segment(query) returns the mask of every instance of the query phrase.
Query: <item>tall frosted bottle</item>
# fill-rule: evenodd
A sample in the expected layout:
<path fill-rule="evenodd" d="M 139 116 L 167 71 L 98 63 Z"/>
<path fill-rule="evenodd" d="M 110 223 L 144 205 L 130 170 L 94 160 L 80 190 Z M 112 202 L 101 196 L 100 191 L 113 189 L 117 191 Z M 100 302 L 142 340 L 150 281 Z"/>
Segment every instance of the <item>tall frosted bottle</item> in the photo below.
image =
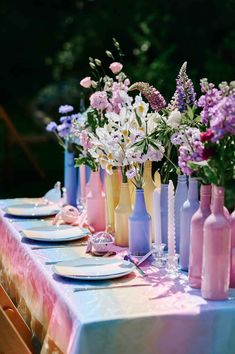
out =
<path fill-rule="evenodd" d="M 191 224 L 190 245 L 189 270 L 189 285 L 194 288 L 200 288 L 201 286 L 202 259 L 203 249 L 203 244 L 204 232 L 203 230 L 205 221 L 211 213 L 210 203 L 211 203 L 211 185 L 201 185 L 200 192 L 200 206 L 192 218 Z"/>
<path fill-rule="evenodd" d="M 89 191 L 86 198 L 87 212 L 88 224 L 92 226 L 95 230 L 96 231 L 104 231 L 106 226 L 105 211 L 105 193 L 103 192 L 101 179 L 100 177 L 100 173 L 96 171 L 96 172 L 92 171 L 90 176 L 89 187 Z"/>
<path fill-rule="evenodd" d="M 194 214 L 199 207 L 198 194 L 198 182 L 196 178 L 191 178 L 190 176 L 189 181 L 189 185 L 188 196 L 181 209 L 180 218 L 180 266 L 183 271 L 188 271 L 189 263 L 189 253 L 190 237 L 191 221 Z"/>
<path fill-rule="evenodd" d="M 179 253 L 180 233 L 180 212 L 182 207 L 184 203 L 187 199 L 188 191 L 187 180 L 187 176 L 183 175 L 178 175 L 177 185 L 175 195 L 175 230 L 176 248 L 176 252 Z"/>
<path fill-rule="evenodd" d="M 224 189 L 221 187 L 214 186 L 213 191 L 213 196 L 212 213 L 206 220 L 204 226 L 203 262 L 201 292 L 203 298 L 211 300 L 223 300 L 227 299 L 229 286 L 231 251 L 231 228 L 229 220 L 224 216 Z"/>
<path fill-rule="evenodd" d="M 131 255 L 140 256 L 144 255 L 150 251 L 151 243 L 151 216 L 147 212 L 144 196 L 144 192 L 143 189 L 136 189 L 135 205 L 133 211 L 129 217 L 129 248 Z"/>

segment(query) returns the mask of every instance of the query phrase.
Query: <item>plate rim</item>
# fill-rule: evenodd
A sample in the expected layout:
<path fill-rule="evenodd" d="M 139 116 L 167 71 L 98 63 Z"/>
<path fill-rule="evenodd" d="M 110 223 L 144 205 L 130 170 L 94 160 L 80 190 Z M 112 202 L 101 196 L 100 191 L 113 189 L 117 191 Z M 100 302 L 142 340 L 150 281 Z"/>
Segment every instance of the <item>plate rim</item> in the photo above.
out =
<path fill-rule="evenodd" d="M 58 207 L 53 210 L 46 212 L 38 214 L 33 214 L 27 213 L 27 208 L 25 208 L 26 212 L 26 213 L 21 214 L 12 212 L 8 209 L 15 208 L 22 208 L 22 205 L 20 204 L 15 204 L 17 205 L 7 206 L 3 209 L 5 213 L 11 216 L 22 217 L 27 217 L 36 218 L 46 216 L 50 216 L 55 215 L 62 209 Z M 30 205 L 29 203 L 28 205 Z M 41 209 L 41 206 L 40 207 Z"/>
<path fill-rule="evenodd" d="M 69 261 L 60 262 L 58 265 L 56 264 L 52 266 L 52 271 L 59 276 L 71 279 L 84 280 L 92 280 L 96 281 L 99 280 L 112 279 L 120 277 L 127 275 L 131 273 L 135 270 L 135 265 L 129 262 L 129 263 L 131 266 L 132 267 L 128 269 L 127 268 L 125 272 L 115 273 L 116 274 L 100 275 L 102 276 L 97 275 L 91 276 L 92 275 L 87 275 L 81 276 L 83 275 L 77 275 L 73 274 L 71 275 L 63 274 L 56 270 L 56 266 L 63 266 L 63 263 L 68 262 L 70 261 L 68 260 Z M 121 261 L 125 262 L 125 260 L 119 259 L 106 259 L 106 261 L 108 260 L 110 261 L 117 260 L 117 263 Z M 91 261 L 95 260 L 97 259 L 88 258 L 87 259 Z M 98 261 L 105 260 L 103 259 L 97 258 Z M 82 257 L 85 258 L 86 260 L 86 257 Z"/>
<path fill-rule="evenodd" d="M 20 232 L 22 236 L 28 239 L 36 241 L 45 242 L 62 242 L 75 240 L 83 238 L 89 235 L 90 234 L 89 230 L 84 228 L 79 228 L 83 230 L 84 230 L 84 233 L 80 235 L 69 236 L 67 237 L 57 239 L 53 238 L 47 238 L 33 237 L 26 235 L 24 231 L 30 230 L 30 228 L 28 229 L 22 229 Z M 86 234 L 85 232 L 85 230 L 87 230 Z M 46 225 L 49 226 L 51 225 Z M 56 229 L 55 232 L 56 234 Z M 51 226 L 53 226 L 52 224 Z M 53 232 L 52 230 L 51 232 Z M 72 226 L 71 227 L 72 229 Z"/>

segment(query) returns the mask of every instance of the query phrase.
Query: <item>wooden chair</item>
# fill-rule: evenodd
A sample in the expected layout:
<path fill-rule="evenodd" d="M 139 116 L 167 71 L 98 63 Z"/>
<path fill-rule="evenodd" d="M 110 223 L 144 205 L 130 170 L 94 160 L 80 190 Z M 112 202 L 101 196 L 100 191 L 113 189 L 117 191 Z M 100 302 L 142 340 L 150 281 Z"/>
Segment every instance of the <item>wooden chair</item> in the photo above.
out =
<path fill-rule="evenodd" d="M 25 136 L 21 135 L 17 130 L 10 117 L 2 106 L 0 106 L 0 120 L 2 120 L 5 125 L 7 129 L 7 133 L 5 137 L 6 145 L 6 156 L 4 170 L 8 176 L 11 174 L 11 163 L 13 159 L 11 152 L 13 144 L 14 146 L 16 143 L 23 152 L 40 178 L 45 179 L 45 174 L 41 167 L 35 158 L 33 154 L 28 145 L 30 143 L 39 143 L 46 142 L 49 138 L 45 135 L 40 135 L 34 136 L 36 135 Z"/>
<path fill-rule="evenodd" d="M 0 354 L 22 354 L 35 353 L 31 342 L 32 336 L 31 332 L 29 328 L 16 308 L 14 304 L 0 284 Z"/>

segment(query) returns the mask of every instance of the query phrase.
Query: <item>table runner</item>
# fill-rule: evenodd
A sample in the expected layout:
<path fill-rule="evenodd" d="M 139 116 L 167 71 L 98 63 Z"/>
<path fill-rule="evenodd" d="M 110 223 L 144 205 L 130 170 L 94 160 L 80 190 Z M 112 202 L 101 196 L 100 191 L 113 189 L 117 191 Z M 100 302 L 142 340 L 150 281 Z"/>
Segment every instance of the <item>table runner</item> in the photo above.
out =
<path fill-rule="evenodd" d="M 125 277 L 111 281 L 92 282 L 64 279 L 52 273 L 52 265 L 45 265 L 45 261 L 50 261 L 64 259 L 71 259 L 85 254 L 85 249 L 81 247 L 32 250 L 32 246 L 40 243 L 23 239 L 19 231 L 41 222 L 32 220 L 24 221 L 4 217 L 4 210 L 0 214 L 0 259 L 2 266 L 1 279 L 15 298 L 21 311 L 25 309 L 25 314 L 33 328 L 43 341 L 42 353 L 61 352 L 71 354 L 159 354 L 235 354 L 235 292 L 231 289 L 229 301 L 209 302 L 201 298 L 199 290 L 193 290 L 188 286 L 186 275 L 181 275 L 177 280 L 166 278 L 163 271 L 159 271 L 146 261 L 142 268 L 148 273 L 148 277 L 143 278 L 137 271 Z M 109 284 L 125 284 L 130 283 L 150 282 L 153 287 L 124 288 L 92 291 L 74 292 L 75 288 L 86 287 L 90 285 L 103 286 Z M 0 207 L 5 206 L 13 201 L 1 201 Z M 57 348 L 52 351 L 53 344 Z"/>

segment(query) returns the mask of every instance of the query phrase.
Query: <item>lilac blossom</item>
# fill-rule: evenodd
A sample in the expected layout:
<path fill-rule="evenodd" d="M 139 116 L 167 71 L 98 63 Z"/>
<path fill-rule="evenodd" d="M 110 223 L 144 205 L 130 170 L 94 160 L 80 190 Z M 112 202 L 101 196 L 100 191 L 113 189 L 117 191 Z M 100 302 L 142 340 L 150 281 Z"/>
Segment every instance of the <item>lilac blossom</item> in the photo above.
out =
<path fill-rule="evenodd" d="M 195 128 L 187 128 L 184 132 L 180 132 L 173 135 L 171 139 L 172 143 L 176 145 L 180 145 L 179 150 L 179 155 L 178 164 L 182 172 L 187 175 L 192 175 L 193 171 L 188 165 L 188 161 L 196 162 L 200 162 L 204 160 L 204 146 L 202 142 L 201 143 L 201 138 L 199 129 Z"/>
<path fill-rule="evenodd" d="M 213 84 L 208 83 L 207 79 L 201 79 L 201 91 L 206 94 L 201 96 L 199 100 L 198 105 L 203 108 L 201 114 L 202 120 L 204 124 L 208 124 L 214 135 L 212 139 L 213 142 L 216 142 L 221 139 L 227 134 L 235 135 L 235 90 L 233 82 L 229 86 L 225 81 L 219 85 L 219 89 L 215 88 Z"/>

